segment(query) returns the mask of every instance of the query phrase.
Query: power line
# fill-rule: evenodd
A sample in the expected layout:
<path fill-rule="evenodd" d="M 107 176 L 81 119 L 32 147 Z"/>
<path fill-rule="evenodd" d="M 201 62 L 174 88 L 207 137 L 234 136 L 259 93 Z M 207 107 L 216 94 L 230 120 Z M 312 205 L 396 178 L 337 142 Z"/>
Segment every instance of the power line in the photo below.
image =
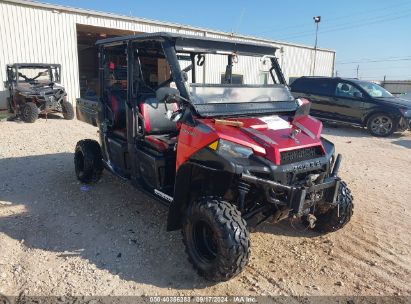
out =
<path fill-rule="evenodd" d="M 403 74 L 392 75 L 387 73 L 383 73 L 385 74 L 381 74 L 381 76 L 368 76 L 360 75 L 360 77 L 359 78 L 363 80 L 368 79 L 383 79 L 384 76 L 386 76 L 386 78 L 397 78 L 410 79 L 411 81 L 411 75 Z M 343 77 L 341 78 L 347 77 L 347 78 L 355 76 L 355 73 L 350 74 L 348 73 L 344 73 L 344 74 L 349 76 L 344 76 L 339 73 L 339 77 Z"/>
<path fill-rule="evenodd" d="M 405 61 L 409 61 L 411 60 L 411 56 L 410 56 L 408 57 L 407 57 L 399 59 L 394 59 L 376 60 L 363 60 L 347 62 L 342 62 L 338 63 L 337 61 L 337 64 L 341 65 L 350 64 L 365 63 L 369 63 L 386 62 L 392 62 Z"/>
<path fill-rule="evenodd" d="M 365 67 L 365 69 L 362 65 L 361 69 L 362 71 L 377 70 L 385 70 L 406 69 L 410 70 L 411 68 L 410 66 L 406 66 L 388 67 L 373 67 L 369 68 Z M 339 68 L 335 69 L 339 71 L 355 71 L 356 69 L 357 68 L 341 69 L 337 69 Z"/>
<path fill-rule="evenodd" d="M 348 61 L 338 61 L 335 63 L 349 63 L 351 62 L 356 63 L 356 61 L 360 61 L 365 62 L 365 61 L 382 60 L 399 59 L 406 58 L 411 58 L 411 56 L 406 55 L 404 56 L 394 56 L 378 58 L 362 58 L 356 59 L 358 58 L 352 59 L 348 59 Z"/>
<path fill-rule="evenodd" d="M 402 14 L 396 16 L 392 15 L 388 15 L 380 16 L 376 19 L 376 18 L 369 19 L 375 21 L 369 22 L 369 21 L 362 23 L 339 26 L 332 27 L 325 30 L 321 31 L 321 34 L 334 32 L 353 28 L 361 27 L 373 24 L 380 23 L 396 21 L 396 20 L 407 17 L 411 15 L 411 11 L 406 10 L 406 15 Z M 281 39 L 286 39 L 303 37 L 312 36 L 312 32 L 310 31 L 306 31 L 304 32 L 300 32 L 301 34 L 296 33 L 296 35 L 294 35 L 278 38 Z M 308 34 L 303 34 L 303 33 L 307 33 Z M 395 19 L 393 18 L 391 17 L 395 17 Z"/>
<path fill-rule="evenodd" d="M 355 16 L 363 17 L 368 14 L 374 12 L 381 11 L 385 11 L 389 10 L 393 8 L 397 8 L 406 4 L 407 4 L 411 3 L 409 1 L 406 1 L 398 3 L 396 5 L 392 5 L 378 8 L 370 9 L 372 10 L 365 10 L 357 12 L 356 14 L 342 15 L 331 18 L 333 19 L 329 19 L 332 23 L 336 20 L 346 19 L 352 17 L 357 17 Z M 306 27 L 308 23 L 301 23 L 301 24 L 289 26 L 285 27 L 262 31 L 256 32 L 253 33 L 255 34 L 260 34 L 277 32 L 286 30 L 287 29 Z M 323 17 L 324 21 L 327 22 L 327 17 Z"/>

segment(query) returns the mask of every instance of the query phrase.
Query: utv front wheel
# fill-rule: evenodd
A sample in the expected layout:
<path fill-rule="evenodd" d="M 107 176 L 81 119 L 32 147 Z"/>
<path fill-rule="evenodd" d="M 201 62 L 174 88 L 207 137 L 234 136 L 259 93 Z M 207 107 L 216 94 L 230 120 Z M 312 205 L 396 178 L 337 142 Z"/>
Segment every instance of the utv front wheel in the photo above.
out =
<path fill-rule="evenodd" d="M 39 113 L 36 104 L 35 104 L 31 102 L 27 102 L 22 108 L 21 113 L 21 118 L 24 122 L 28 123 L 32 123 L 36 121 L 38 117 Z"/>
<path fill-rule="evenodd" d="M 99 143 L 93 140 L 87 139 L 78 142 L 75 149 L 74 162 L 76 175 L 79 180 L 84 183 L 94 183 L 98 181 L 101 177 L 103 169 L 102 155 L 101 150 Z"/>
<path fill-rule="evenodd" d="M 216 281 L 226 281 L 240 273 L 248 263 L 250 252 L 250 246 L 249 233 L 247 229 L 245 220 L 241 216 L 241 214 L 235 206 L 217 198 L 206 197 L 194 202 L 190 207 L 184 220 L 182 231 L 184 244 L 190 261 L 199 274 L 209 280 Z"/>
<path fill-rule="evenodd" d="M 338 230 L 344 227 L 350 220 L 353 214 L 353 197 L 350 191 L 345 182 L 341 182 L 339 188 L 337 196 L 337 206 L 329 209 L 323 213 L 315 214 L 317 221 L 316 219 L 314 230 L 320 233 L 324 233 L 333 232 Z"/>
<path fill-rule="evenodd" d="M 63 101 L 62 104 L 63 115 L 64 119 L 69 120 L 75 119 L 74 118 L 74 111 L 73 107 L 71 103 L 67 101 Z"/>

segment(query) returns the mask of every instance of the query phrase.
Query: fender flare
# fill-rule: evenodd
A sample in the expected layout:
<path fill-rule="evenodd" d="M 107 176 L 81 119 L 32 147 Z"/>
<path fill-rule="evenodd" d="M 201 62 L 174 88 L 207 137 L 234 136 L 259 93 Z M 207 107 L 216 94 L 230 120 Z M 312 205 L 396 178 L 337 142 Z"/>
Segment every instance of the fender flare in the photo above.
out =
<path fill-rule="evenodd" d="M 203 186 L 198 184 L 202 181 L 200 173 L 211 174 L 216 177 L 219 174 L 225 174 L 224 170 L 217 169 L 199 164 L 194 162 L 188 161 L 180 166 L 176 174 L 173 200 L 169 206 L 167 222 L 167 231 L 171 231 L 181 229 L 186 210 L 193 199 L 192 194 L 193 193 L 192 189 L 199 190 L 200 186 Z M 223 196 L 225 193 L 225 189 L 221 191 L 213 192 L 213 195 L 218 196 Z M 213 183 L 211 182 L 207 182 L 207 187 L 212 187 Z M 232 182 L 226 179 L 227 183 L 226 186 Z"/>

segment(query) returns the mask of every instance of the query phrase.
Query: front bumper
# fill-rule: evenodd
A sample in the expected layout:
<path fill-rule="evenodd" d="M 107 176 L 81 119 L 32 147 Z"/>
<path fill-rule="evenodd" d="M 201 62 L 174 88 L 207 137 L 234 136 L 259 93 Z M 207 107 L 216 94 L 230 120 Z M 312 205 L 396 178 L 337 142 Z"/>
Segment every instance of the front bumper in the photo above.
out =
<path fill-rule="evenodd" d="M 399 131 L 403 131 L 407 130 L 407 129 L 411 131 L 411 118 L 407 117 L 403 117 L 400 119 L 399 126 Z"/>
<path fill-rule="evenodd" d="M 253 175 L 243 173 L 240 178 L 245 182 L 255 185 L 263 190 L 265 194 L 267 202 L 277 206 L 282 205 L 288 208 L 292 215 L 302 216 L 306 210 L 316 203 L 316 194 L 321 193 L 321 201 L 329 204 L 330 205 L 335 205 L 341 180 L 338 176 L 337 177 L 342 158 L 339 154 L 334 163 L 333 169 L 329 177 L 321 178 L 321 182 L 311 182 L 310 185 L 288 185 L 275 181 L 257 177 Z M 273 196 L 277 193 L 283 193 L 281 200 Z"/>

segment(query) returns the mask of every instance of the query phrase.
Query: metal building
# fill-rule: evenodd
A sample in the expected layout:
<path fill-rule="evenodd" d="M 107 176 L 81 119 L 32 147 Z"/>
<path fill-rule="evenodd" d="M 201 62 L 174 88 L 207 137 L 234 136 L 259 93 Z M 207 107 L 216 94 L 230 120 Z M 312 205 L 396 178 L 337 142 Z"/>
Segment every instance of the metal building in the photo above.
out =
<path fill-rule="evenodd" d="M 94 44 L 99 39 L 113 36 L 162 31 L 204 36 L 218 38 L 226 38 L 274 45 L 281 49 L 277 54 L 280 64 L 287 79 L 304 75 L 310 75 L 314 54 L 313 47 L 306 46 L 217 31 L 178 24 L 156 21 L 113 14 L 22 0 L 0 0 L 0 109 L 5 109 L 8 93 L 4 85 L 6 78 L 6 65 L 18 62 L 43 63 L 58 63 L 62 65 L 62 72 L 61 79 L 68 93 L 68 98 L 72 102 L 90 87 L 97 86 L 97 50 Z M 315 75 L 332 76 L 334 71 L 335 52 L 327 49 L 317 49 L 316 56 L 316 68 Z M 246 71 L 256 63 L 240 61 L 233 71 L 239 82 L 251 77 L 253 82 L 262 82 L 267 81 L 264 74 L 252 74 Z M 221 82 L 221 75 L 225 70 L 225 63 L 216 61 L 206 63 L 205 82 Z"/>

